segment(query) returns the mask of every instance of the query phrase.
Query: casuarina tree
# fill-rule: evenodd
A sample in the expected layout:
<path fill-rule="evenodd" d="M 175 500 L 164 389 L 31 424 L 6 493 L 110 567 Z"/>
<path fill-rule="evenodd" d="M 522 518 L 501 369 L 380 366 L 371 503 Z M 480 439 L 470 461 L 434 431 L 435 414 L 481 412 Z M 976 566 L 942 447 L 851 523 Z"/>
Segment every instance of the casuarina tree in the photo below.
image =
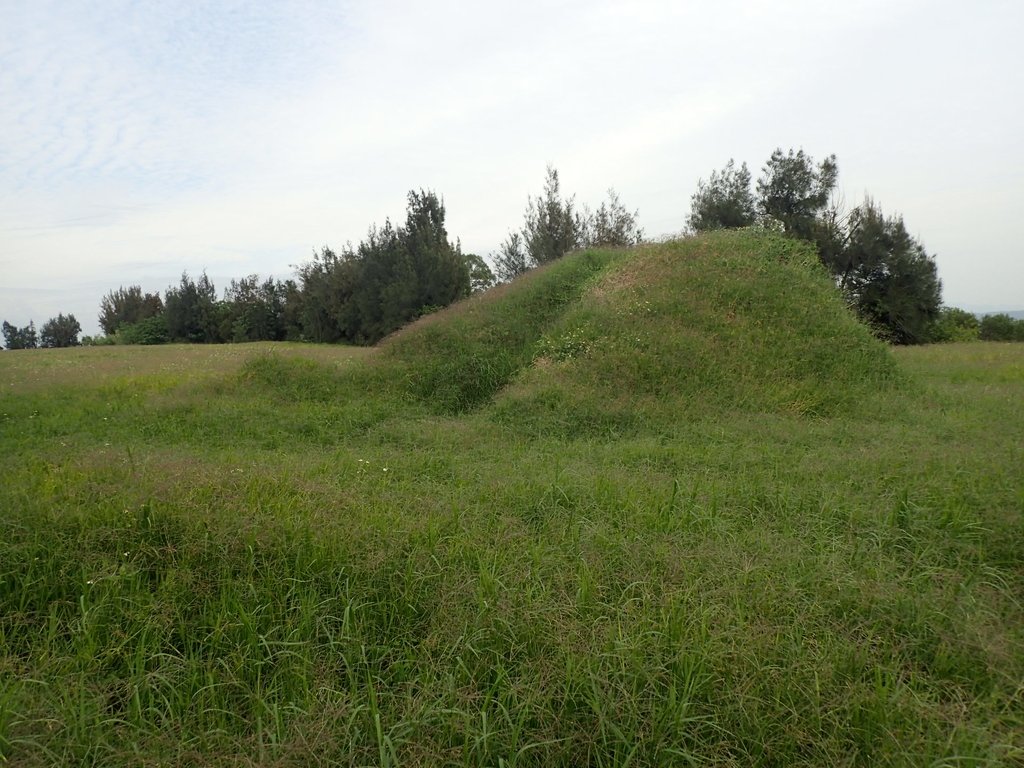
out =
<path fill-rule="evenodd" d="M 699 180 L 697 190 L 691 198 L 691 211 L 688 221 L 689 228 L 696 232 L 720 229 L 747 227 L 753 225 L 757 219 L 757 207 L 751 188 L 751 175 L 745 162 L 737 169 L 732 158 L 721 171 L 713 171 L 708 181 Z"/>
<path fill-rule="evenodd" d="M 552 261 L 585 244 L 586 218 L 576 209 L 574 197 L 562 200 L 558 171 L 548 165 L 543 196 L 529 199 L 523 230 L 523 240 L 526 254 L 531 266 L 538 266 Z"/>
<path fill-rule="evenodd" d="M 764 167 L 757 188 L 759 212 L 764 219 L 780 223 L 787 234 L 806 240 L 814 241 L 818 217 L 826 208 L 839 176 L 836 158 L 832 155 L 816 165 L 813 159 L 802 150 L 795 152 L 791 149 L 786 154 L 780 149 L 775 150 Z"/>
<path fill-rule="evenodd" d="M 163 310 L 163 304 L 158 294 L 144 293 L 139 285 L 123 287 L 110 291 L 101 301 L 99 323 L 105 334 L 113 335 L 120 327 L 136 323 L 144 319 L 160 314 Z"/>
<path fill-rule="evenodd" d="M 51 318 L 43 325 L 40 332 L 40 346 L 46 348 L 60 348 L 80 345 L 78 337 L 81 332 L 81 326 L 73 314 L 66 315 L 60 314 L 55 318 Z"/>
<path fill-rule="evenodd" d="M 9 323 L 5 320 L 2 325 L 2 331 L 5 341 L 7 350 L 30 349 L 36 348 L 38 339 L 34 323 L 30 321 L 27 326 L 19 328 Z"/>
<path fill-rule="evenodd" d="M 637 223 L 638 211 L 630 212 L 621 202 L 618 195 L 614 189 L 608 189 L 608 202 L 602 202 L 599 208 L 591 215 L 585 216 L 585 227 L 583 239 L 587 247 L 607 246 L 624 247 L 639 244 L 643 238 L 643 232 Z"/>
<path fill-rule="evenodd" d="M 838 283 L 860 315 L 893 343 L 911 344 L 929 341 L 934 323 L 939 316 L 941 304 L 941 284 L 934 261 L 921 244 L 908 233 L 901 217 L 886 217 L 874 202 L 869 199 L 850 214 L 846 242 L 836 274 Z"/>

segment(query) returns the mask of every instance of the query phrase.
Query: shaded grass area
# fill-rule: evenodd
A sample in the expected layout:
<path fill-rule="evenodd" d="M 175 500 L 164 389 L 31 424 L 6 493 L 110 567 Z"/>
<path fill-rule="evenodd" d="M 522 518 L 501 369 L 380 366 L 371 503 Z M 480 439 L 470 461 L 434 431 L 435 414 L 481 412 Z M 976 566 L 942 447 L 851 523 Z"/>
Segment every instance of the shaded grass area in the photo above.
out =
<path fill-rule="evenodd" d="M 594 263 L 541 274 L 501 296 L 458 308 L 452 318 L 434 317 L 358 362 L 345 362 L 350 349 L 321 350 L 314 362 L 252 349 L 211 375 L 127 372 L 66 386 L 14 356 L 0 355 L 0 375 L 35 383 L 0 401 L 0 509 L 0 754 L 16 765 L 1010 765 L 1024 758 L 1024 565 L 1024 494 L 1020 482 L 1024 358 L 1011 345 L 954 345 L 889 352 L 862 338 L 824 294 L 818 298 L 822 324 L 773 323 L 809 362 L 810 375 L 765 357 L 750 366 L 747 397 L 714 398 L 698 376 L 632 405 L 639 416 L 620 417 L 614 381 L 633 392 L 655 379 L 633 373 L 608 352 L 633 327 L 655 334 L 645 309 L 628 322 L 612 317 L 649 267 L 609 253 Z M 500 355 L 506 372 L 478 390 L 455 384 L 440 407 L 419 389 L 452 337 L 464 346 L 445 363 L 457 376 L 468 349 L 487 359 L 489 338 L 521 319 Z M 694 324 L 713 336 L 718 362 L 739 376 L 756 348 L 710 317 Z M 727 291 L 759 290 L 717 283 L 685 298 L 692 315 Z M 792 407 L 794 387 L 817 377 L 824 391 L 814 409 Z M 734 310 L 741 327 L 767 321 L 756 300 Z M 561 405 L 536 407 L 535 392 L 548 387 L 567 391 Z M 573 340 L 596 317 L 604 331 L 587 350 Z M 848 349 L 835 361 L 820 338 L 846 334 Z M 588 401 L 596 419 L 574 434 L 566 428 Z M 735 253 L 743 243 L 711 239 L 704 247 Z M 636 301 L 670 301 L 651 285 Z M 547 274 L 568 284 L 547 294 Z M 690 267 L 675 260 L 651 274 Z"/>

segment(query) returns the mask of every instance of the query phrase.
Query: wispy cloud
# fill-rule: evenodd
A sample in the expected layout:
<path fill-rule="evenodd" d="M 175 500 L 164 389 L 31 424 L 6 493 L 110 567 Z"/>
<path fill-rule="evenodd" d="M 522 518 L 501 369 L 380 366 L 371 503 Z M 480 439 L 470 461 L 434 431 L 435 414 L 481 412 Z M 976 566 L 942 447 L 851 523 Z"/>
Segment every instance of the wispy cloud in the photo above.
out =
<path fill-rule="evenodd" d="M 545 164 L 552 161 L 581 200 L 597 202 L 613 184 L 652 234 L 681 229 L 696 181 L 733 156 L 757 168 L 775 146 L 803 146 L 814 155 L 836 152 L 849 200 L 870 190 L 887 209 L 900 210 L 939 258 L 949 298 L 959 302 L 1014 299 L 1007 276 L 1024 276 L 1004 255 L 1008 235 L 996 221 L 982 233 L 956 219 L 957 209 L 982 214 L 983 197 L 962 190 L 988 187 L 1020 209 L 1022 107 L 1007 93 L 1022 91 L 1024 66 L 1013 31 L 1024 19 L 1016 4 L 987 1 L 965 14 L 959 4 L 916 1 L 827 4 L 806 0 L 784 4 L 739 0 L 702 5 L 664 0 L 464 3 L 352 2 L 71 2 L 3 3 L 0 52 L 0 311 L 42 317 L 70 309 L 93 319 L 104 286 L 152 279 L 160 290 L 184 269 L 230 275 L 285 270 L 319 245 L 360 238 L 369 223 L 403 215 L 405 191 L 422 185 L 445 194 L 451 231 L 471 250 L 486 252 L 520 221 L 527 194 L 539 192 Z M 43 304 L 25 289 L 52 285 L 68 305 Z"/>

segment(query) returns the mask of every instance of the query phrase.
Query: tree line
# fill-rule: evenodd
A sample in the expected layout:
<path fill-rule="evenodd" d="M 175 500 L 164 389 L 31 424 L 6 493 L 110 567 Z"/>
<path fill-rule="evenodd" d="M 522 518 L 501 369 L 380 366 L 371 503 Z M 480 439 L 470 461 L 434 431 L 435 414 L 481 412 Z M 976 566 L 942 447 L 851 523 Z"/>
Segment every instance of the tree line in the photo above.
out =
<path fill-rule="evenodd" d="M 880 337 L 897 344 L 977 339 L 990 340 L 1014 340 L 1024 338 L 1024 323 L 1002 314 L 979 319 L 971 313 L 942 305 L 940 282 L 934 260 L 921 243 L 909 234 L 901 216 L 886 216 L 877 202 L 869 197 L 848 212 L 834 196 L 839 170 L 834 154 L 817 163 L 802 150 L 785 152 L 779 147 L 768 159 L 754 188 L 746 162 L 737 167 L 731 158 L 720 171 L 713 171 L 707 181 L 701 179 L 692 198 L 688 227 L 695 232 L 724 228 L 761 226 L 780 230 L 790 236 L 814 243 L 820 258 L 853 309 Z"/>
<path fill-rule="evenodd" d="M 446 229 L 444 201 L 431 191 L 409 191 L 405 222 L 371 226 L 364 241 L 335 250 L 325 245 L 295 271 L 295 279 L 279 280 L 252 275 L 231 281 L 221 299 L 205 272 L 196 279 L 186 273 L 163 293 L 143 293 L 140 286 L 118 287 L 101 299 L 99 321 L 104 336 L 82 338 L 86 344 L 213 343 L 280 340 L 372 344 L 416 318 L 582 248 L 598 246 L 627 247 L 644 241 L 637 211 L 629 211 L 614 191 L 594 210 L 563 195 L 557 170 L 548 166 L 542 194 L 528 198 L 521 228 L 509 232 L 489 261 L 463 250 L 458 239 L 452 242 Z M 803 151 L 776 149 L 768 159 L 755 186 L 746 162 L 738 166 L 732 159 L 696 186 L 686 227 L 692 233 L 724 228 L 765 227 L 811 242 L 849 304 L 884 339 L 899 344 L 972 339 L 1024 340 L 1024 322 L 1002 314 L 979 318 L 963 310 L 942 306 L 940 282 L 933 257 L 908 232 L 901 216 L 887 216 L 871 197 L 847 212 L 834 196 L 839 170 L 834 154 L 817 163 Z M 50 319 L 37 334 L 33 323 L 21 328 L 2 323 L 7 349 L 77 346 L 82 328 L 73 314 Z"/>
<path fill-rule="evenodd" d="M 383 226 L 372 225 L 365 239 L 355 246 L 350 243 L 338 250 L 326 246 L 314 252 L 311 260 L 296 267 L 295 279 L 279 280 L 252 275 L 231 282 L 221 299 L 205 271 L 197 279 L 184 272 L 178 284 L 163 293 L 144 293 L 138 285 L 113 289 L 101 299 L 99 321 L 104 335 L 82 339 L 87 344 L 213 343 L 279 340 L 371 344 L 417 318 L 582 247 L 597 245 L 626 246 L 642 241 L 636 212 L 629 212 L 613 190 L 595 211 L 561 195 L 557 171 L 549 167 L 543 196 L 529 199 L 522 229 L 509 235 L 499 254 L 490 255 L 498 275 L 480 255 L 463 252 L 458 238 L 452 243 L 445 226 L 445 204 L 433 191 L 409 191 L 405 221 L 397 226 L 387 219 Z"/>
<path fill-rule="evenodd" d="M 388 219 L 383 226 L 372 226 L 364 240 L 336 251 L 326 246 L 314 253 L 311 261 L 296 268 L 296 279 L 278 280 L 251 275 L 231 282 L 221 300 L 205 272 L 196 279 L 184 272 L 177 286 L 169 287 L 163 295 L 143 293 L 139 286 L 122 287 L 107 294 L 101 302 L 99 321 L 108 343 L 151 344 L 170 342 L 209 343 L 295 340 L 371 344 L 423 314 L 445 306 L 493 283 L 487 264 L 475 254 L 464 254 L 458 241 L 452 243 L 445 227 L 445 205 L 433 191 L 409 191 L 405 223 L 396 226 Z"/>
<path fill-rule="evenodd" d="M 40 348 L 55 348 L 75 346 L 79 344 L 78 336 L 81 332 L 80 324 L 73 314 L 66 315 L 61 314 L 47 321 L 37 333 L 34 323 L 30 321 L 28 325 L 23 327 L 17 327 L 4 320 L 2 324 L 2 331 L 6 348 L 10 350 Z"/>

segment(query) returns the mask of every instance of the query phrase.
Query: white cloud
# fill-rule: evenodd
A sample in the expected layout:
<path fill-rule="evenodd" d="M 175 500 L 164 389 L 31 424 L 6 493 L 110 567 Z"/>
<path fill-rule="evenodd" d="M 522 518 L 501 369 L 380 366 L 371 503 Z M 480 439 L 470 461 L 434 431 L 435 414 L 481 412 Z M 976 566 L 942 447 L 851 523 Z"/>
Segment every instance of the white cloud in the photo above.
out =
<path fill-rule="evenodd" d="M 111 2 L 89 7 L 60 2 L 5 5 L 0 55 L 0 310 L 16 323 L 74 310 L 89 330 L 103 292 L 122 283 L 149 280 L 148 290 L 162 289 L 185 269 L 235 277 L 254 271 L 283 273 L 318 245 L 360 239 L 370 223 L 403 216 L 405 191 L 426 186 L 446 196 L 450 232 L 472 250 L 485 253 L 520 223 L 527 195 L 539 193 L 546 162 L 559 168 L 566 190 L 595 205 L 613 185 L 652 235 L 681 229 L 696 181 L 734 156 L 757 170 L 774 147 L 802 146 L 817 157 L 836 152 L 848 202 L 870 191 L 887 211 L 900 211 L 938 259 L 948 301 L 1024 307 L 1022 261 L 1013 255 L 1013 216 L 1022 206 L 1022 107 L 1013 95 L 1024 90 L 1024 65 L 1016 39 L 1024 13 L 1011 3 L 954 4 L 917 2 L 658 2 L 449 2 L 396 2 L 247 4 Z"/>

